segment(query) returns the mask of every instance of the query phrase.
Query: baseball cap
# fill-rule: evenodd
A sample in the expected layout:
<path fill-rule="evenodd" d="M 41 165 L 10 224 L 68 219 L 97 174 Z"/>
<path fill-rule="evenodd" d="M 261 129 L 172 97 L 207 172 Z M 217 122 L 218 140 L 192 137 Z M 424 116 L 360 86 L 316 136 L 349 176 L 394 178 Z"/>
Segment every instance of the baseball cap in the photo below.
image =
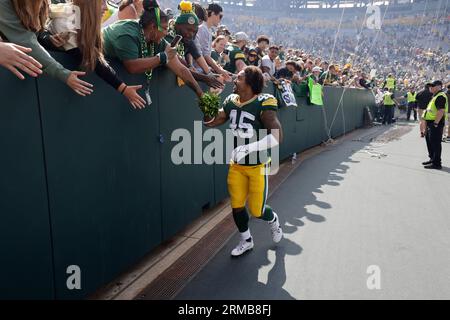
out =
<path fill-rule="evenodd" d="M 313 68 L 312 71 L 313 72 L 320 72 L 323 70 L 319 67 L 317 66 Z"/>
<path fill-rule="evenodd" d="M 438 80 L 437 80 L 431 83 L 432 88 L 433 87 L 437 86 L 441 86 L 443 85 L 442 81 Z"/>
<path fill-rule="evenodd" d="M 234 38 L 236 42 L 241 41 L 249 41 L 249 37 L 248 36 L 245 32 L 239 32 L 235 34 Z"/>

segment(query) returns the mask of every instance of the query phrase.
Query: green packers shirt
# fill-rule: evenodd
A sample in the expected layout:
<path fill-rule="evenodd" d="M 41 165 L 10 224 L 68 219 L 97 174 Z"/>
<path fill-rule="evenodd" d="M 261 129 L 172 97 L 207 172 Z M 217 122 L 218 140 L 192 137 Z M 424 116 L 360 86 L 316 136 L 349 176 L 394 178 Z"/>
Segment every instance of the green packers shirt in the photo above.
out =
<path fill-rule="evenodd" d="M 121 20 L 103 29 L 104 47 L 105 56 L 109 58 L 115 58 L 121 61 L 133 60 L 135 59 L 142 58 L 141 43 L 141 27 L 137 21 L 133 20 Z M 154 55 L 164 51 L 168 43 L 164 39 L 157 45 L 155 45 Z M 147 44 L 148 53 L 151 54 L 150 45 Z"/>
<path fill-rule="evenodd" d="M 229 47 L 228 46 L 230 62 L 225 66 L 225 70 L 226 70 L 232 73 L 235 73 L 237 69 L 236 66 L 236 61 L 239 60 L 246 62 L 246 60 L 244 52 L 238 47 L 234 45 L 233 45 Z"/>
<path fill-rule="evenodd" d="M 265 136 L 264 132 L 260 132 L 261 129 L 265 129 L 261 119 L 262 112 L 271 110 L 276 112 L 278 109 L 278 101 L 273 95 L 267 94 L 259 94 L 254 98 L 244 103 L 240 103 L 240 96 L 236 94 L 232 94 L 224 100 L 223 109 L 230 121 L 230 128 L 234 137 L 233 148 L 235 148 L 241 145 L 246 145 L 253 142 L 258 141 Z M 254 166 L 263 163 L 259 155 L 249 154 L 241 163 L 245 165 Z"/>

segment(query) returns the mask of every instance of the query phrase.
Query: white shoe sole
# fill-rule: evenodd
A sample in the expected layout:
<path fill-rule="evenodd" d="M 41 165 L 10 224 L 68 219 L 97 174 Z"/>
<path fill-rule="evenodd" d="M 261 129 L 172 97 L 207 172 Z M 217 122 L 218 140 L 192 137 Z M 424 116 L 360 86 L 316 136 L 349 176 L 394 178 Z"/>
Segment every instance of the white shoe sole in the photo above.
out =
<path fill-rule="evenodd" d="M 251 251 L 253 249 L 254 245 L 252 244 L 253 245 L 249 247 L 240 253 L 233 253 L 233 251 L 231 252 L 231 256 L 234 257 L 238 257 L 246 253 L 247 252 Z"/>

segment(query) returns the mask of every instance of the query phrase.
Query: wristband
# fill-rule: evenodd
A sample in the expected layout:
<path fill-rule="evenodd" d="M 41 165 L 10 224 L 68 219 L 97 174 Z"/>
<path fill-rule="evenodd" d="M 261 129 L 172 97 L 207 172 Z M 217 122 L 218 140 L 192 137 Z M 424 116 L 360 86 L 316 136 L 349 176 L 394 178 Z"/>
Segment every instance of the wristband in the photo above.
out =
<path fill-rule="evenodd" d="M 207 122 L 204 122 L 202 123 L 206 125 L 211 123 L 214 122 L 215 118 L 214 116 L 212 119 L 213 120 L 211 120 Z"/>
<path fill-rule="evenodd" d="M 125 87 L 122 89 L 121 94 L 123 95 L 128 86 L 126 84 Z"/>
<path fill-rule="evenodd" d="M 162 65 L 166 65 L 167 63 L 167 54 L 164 52 L 160 52 L 162 53 L 158 53 L 157 55 L 159 58 L 161 66 Z"/>

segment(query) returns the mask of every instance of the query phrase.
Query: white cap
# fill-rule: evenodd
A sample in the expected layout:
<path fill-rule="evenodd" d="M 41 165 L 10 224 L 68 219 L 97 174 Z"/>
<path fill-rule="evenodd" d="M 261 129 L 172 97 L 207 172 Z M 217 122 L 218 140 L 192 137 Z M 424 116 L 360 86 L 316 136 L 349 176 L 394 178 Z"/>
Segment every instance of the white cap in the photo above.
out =
<path fill-rule="evenodd" d="M 320 72 L 323 70 L 319 67 L 317 66 L 316 66 L 312 69 L 312 72 L 317 72 L 315 71 Z"/>
<path fill-rule="evenodd" d="M 234 37 L 236 42 L 241 41 L 247 41 L 247 42 L 249 41 L 249 37 L 248 36 L 245 32 L 239 32 L 237 33 L 236 33 Z"/>

